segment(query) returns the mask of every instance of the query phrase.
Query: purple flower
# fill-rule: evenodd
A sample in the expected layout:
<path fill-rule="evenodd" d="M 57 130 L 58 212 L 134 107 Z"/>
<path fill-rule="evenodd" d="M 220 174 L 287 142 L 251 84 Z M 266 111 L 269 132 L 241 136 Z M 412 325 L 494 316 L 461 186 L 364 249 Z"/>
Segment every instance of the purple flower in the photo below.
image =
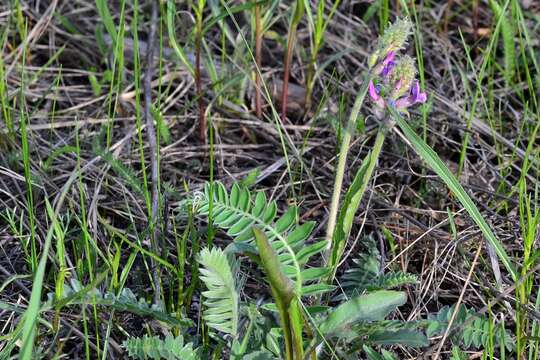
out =
<path fill-rule="evenodd" d="M 395 103 L 396 109 L 405 109 L 415 104 L 419 103 L 423 103 L 427 101 L 427 95 L 425 92 L 421 92 L 420 86 L 417 80 L 412 88 L 409 96 L 398 99 Z"/>
<path fill-rule="evenodd" d="M 373 82 L 374 81 L 370 81 L 369 86 L 369 94 L 372 99 L 372 100 L 376 101 L 380 98 L 379 93 Z"/>
<path fill-rule="evenodd" d="M 370 97 L 377 106 L 382 109 L 385 105 L 385 101 L 384 100 L 380 95 L 380 86 L 378 85 L 374 85 L 373 81 L 370 81 L 368 89 L 369 95 Z"/>
<path fill-rule="evenodd" d="M 418 81 L 416 81 L 411 91 L 411 96 L 413 97 L 414 101 L 414 103 L 425 103 L 427 100 L 427 96 L 426 92 L 421 92 L 420 85 Z"/>
<path fill-rule="evenodd" d="M 389 51 L 385 59 L 383 61 L 383 65 L 386 66 L 390 63 L 393 62 L 394 59 L 396 55 L 397 54 L 393 51 Z"/>
<path fill-rule="evenodd" d="M 389 51 L 391 52 L 388 52 L 384 60 L 377 65 L 373 70 L 374 74 L 378 75 L 382 75 L 383 77 L 387 77 L 388 75 L 394 67 L 396 62 L 392 61 L 395 59 L 396 53 L 393 51 Z"/>
<path fill-rule="evenodd" d="M 389 61 L 384 67 L 381 73 L 381 74 L 384 78 L 388 77 L 388 76 L 395 66 L 397 64 L 393 61 Z"/>
<path fill-rule="evenodd" d="M 395 66 L 396 64 L 394 60 L 396 55 L 394 51 L 390 51 L 387 55 L 385 59 L 382 63 L 383 67 L 381 74 L 383 77 L 387 77 L 392 70 Z"/>

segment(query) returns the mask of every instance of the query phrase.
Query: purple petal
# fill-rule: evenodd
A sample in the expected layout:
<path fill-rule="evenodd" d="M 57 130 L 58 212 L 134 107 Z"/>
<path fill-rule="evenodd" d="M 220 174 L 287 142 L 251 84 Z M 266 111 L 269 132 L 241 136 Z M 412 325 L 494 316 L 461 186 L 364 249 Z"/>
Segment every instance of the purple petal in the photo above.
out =
<path fill-rule="evenodd" d="M 391 52 L 388 52 L 386 57 L 383 61 L 383 63 L 385 66 L 387 65 L 394 60 L 395 56 L 396 55 L 394 51 L 389 51 Z"/>
<path fill-rule="evenodd" d="M 387 77 L 394 67 L 395 67 L 396 63 L 393 61 L 391 61 L 387 63 L 383 69 L 382 73 L 381 73 L 383 77 Z"/>
<path fill-rule="evenodd" d="M 413 99 L 416 99 L 418 95 L 420 92 L 420 86 L 418 81 L 415 81 L 415 83 L 411 90 L 411 92 Z"/>
<path fill-rule="evenodd" d="M 426 102 L 427 98 L 427 94 L 425 92 L 421 92 L 420 86 L 418 81 L 416 81 L 411 91 L 411 96 L 414 103 L 422 103 Z"/>
<path fill-rule="evenodd" d="M 399 110 L 401 109 L 405 109 L 410 106 L 412 105 L 411 97 L 409 96 L 405 97 L 403 97 L 395 101 L 395 108 Z"/>
<path fill-rule="evenodd" d="M 403 85 L 403 80 L 401 79 L 397 81 L 394 88 L 394 92 L 397 93 L 398 93 Z"/>
<path fill-rule="evenodd" d="M 425 103 L 427 100 L 427 94 L 424 92 L 422 92 L 418 94 L 415 100 L 416 103 Z"/>
<path fill-rule="evenodd" d="M 369 89 L 368 89 L 370 97 L 375 101 L 379 100 L 380 97 L 376 88 L 373 82 L 374 81 L 370 81 L 369 85 Z"/>
<path fill-rule="evenodd" d="M 388 72 L 392 69 L 386 67 L 395 62 L 392 60 L 394 60 L 396 56 L 396 52 L 391 51 L 386 54 L 386 56 L 383 60 L 378 62 L 376 66 L 374 67 L 373 72 L 375 75 L 379 75 L 384 72 L 386 71 L 387 72 L 383 74 L 385 77 L 387 73 Z"/>

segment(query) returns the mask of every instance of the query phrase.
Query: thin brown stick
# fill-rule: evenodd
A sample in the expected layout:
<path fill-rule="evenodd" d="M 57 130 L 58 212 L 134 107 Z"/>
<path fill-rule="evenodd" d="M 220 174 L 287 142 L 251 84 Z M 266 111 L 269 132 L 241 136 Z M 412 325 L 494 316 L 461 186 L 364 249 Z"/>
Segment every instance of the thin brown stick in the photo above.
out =
<path fill-rule="evenodd" d="M 447 2 L 447 6 L 445 10 L 444 21 L 444 25 L 443 30 L 447 37 L 448 35 L 448 29 L 450 18 L 450 14 L 451 8 L 454 2 L 454 0 L 450 0 Z"/>
<path fill-rule="evenodd" d="M 256 114 L 257 118 L 262 119 L 262 105 L 261 82 L 261 74 L 262 52 L 261 50 L 262 46 L 262 33 L 261 24 L 260 5 L 257 4 L 255 7 L 255 41 L 256 39 L 255 48 L 256 46 L 255 53 L 256 66 L 255 77 L 256 75 L 255 83 L 256 87 L 255 92 L 255 102 Z"/>
<path fill-rule="evenodd" d="M 197 29 L 195 45 L 195 79 L 198 101 L 198 106 L 199 112 L 198 116 L 199 120 L 199 136 L 201 144 L 206 144 L 207 132 L 204 101 L 202 91 L 201 66 L 201 54 L 202 32 L 202 14 L 197 14 Z"/>
<path fill-rule="evenodd" d="M 460 307 L 463 300 L 464 295 L 468 286 L 474 270 L 476 266 L 478 258 L 481 252 L 482 246 L 483 245 L 479 245 L 472 263 L 467 277 L 464 285 L 457 302 L 454 310 L 449 321 L 447 328 L 440 342 L 437 350 L 433 358 L 435 359 L 439 359 L 440 353 L 449 334 L 451 328 L 456 317 Z"/>
<path fill-rule="evenodd" d="M 296 35 L 296 31 L 295 27 L 290 30 L 288 40 L 287 51 L 285 59 L 284 72 L 281 103 L 282 103 L 281 112 L 281 120 L 282 124 L 285 124 L 287 110 L 288 96 L 288 88 L 289 78 L 290 66 L 292 59 L 292 51 L 294 46 Z"/>
<path fill-rule="evenodd" d="M 159 196 L 158 188 L 159 180 L 159 170 L 157 142 L 155 129 L 154 120 L 151 114 L 152 98 L 151 81 L 154 69 L 154 53 L 157 23 L 158 19 L 158 0 L 153 0 L 152 5 L 150 31 L 148 41 L 148 46 L 146 56 L 146 63 L 147 69 L 144 75 L 143 83 L 144 89 L 144 99 L 145 103 L 144 114 L 147 127 L 147 133 L 150 151 L 152 191 L 151 216 L 149 220 L 149 227 L 151 231 L 150 240 L 152 250 L 156 255 L 160 254 L 158 242 L 158 218 Z M 155 262 L 151 260 L 155 290 L 154 295 L 154 303 L 159 303 L 161 296 L 161 291 L 159 279 L 159 268 Z"/>

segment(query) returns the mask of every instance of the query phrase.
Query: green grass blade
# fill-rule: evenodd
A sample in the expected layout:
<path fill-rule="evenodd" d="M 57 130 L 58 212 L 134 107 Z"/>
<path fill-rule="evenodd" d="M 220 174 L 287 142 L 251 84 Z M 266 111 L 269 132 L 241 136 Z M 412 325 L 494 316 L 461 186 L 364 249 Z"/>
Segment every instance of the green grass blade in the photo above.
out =
<path fill-rule="evenodd" d="M 490 0 L 489 4 L 495 16 L 497 22 L 500 22 L 500 27 L 502 36 L 504 55 L 504 75 L 506 82 L 510 84 L 515 73 L 516 65 L 515 35 L 516 33 L 512 19 L 507 12 L 509 1 L 502 7 L 496 0 Z"/>
<path fill-rule="evenodd" d="M 114 43 L 117 39 L 117 34 L 116 27 L 114 23 L 113 18 L 111 14 L 107 5 L 107 1 L 103 0 L 96 0 L 96 7 L 100 17 L 109 35 Z"/>
<path fill-rule="evenodd" d="M 33 350 L 37 321 L 40 309 L 41 301 L 40 302 L 44 279 L 48 253 L 50 248 L 55 227 L 58 219 L 46 197 L 45 200 L 47 211 L 52 223 L 48 231 L 39 263 L 34 278 L 30 300 L 28 307 L 23 317 L 24 322 L 22 336 L 22 347 L 19 355 L 19 359 L 26 360 L 31 360 L 33 357 Z"/>
<path fill-rule="evenodd" d="M 186 53 L 176 40 L 174 23 L 174 19 L 176 14 L 176 10 L 175 8 L 174 1 L 170 0 L 167 3 L 167 12 L 166 17 L 167 27 L 169 38 L 169 42 L 171 46 L 183 64 L 192 76 L 194 76 L 194 70 L 193 66 L 187 57 Z"/>
<path fill-rule="evenodd" d="M 399 126 L 404 135 L 409 141 L 416 152 L 432 169 L 445 183 L 457 197 L 472 218 L 478 226 L 490 244 L 494 249 L 500 260 L 509 272 L 514 280 L 517 280 L 518 275 L 513 265 L 504 248 L 482 216 L 475 204 L 455 177 L 431 147 L 420 138 L 395 109 L 389 107 L 392 116 Z"/>

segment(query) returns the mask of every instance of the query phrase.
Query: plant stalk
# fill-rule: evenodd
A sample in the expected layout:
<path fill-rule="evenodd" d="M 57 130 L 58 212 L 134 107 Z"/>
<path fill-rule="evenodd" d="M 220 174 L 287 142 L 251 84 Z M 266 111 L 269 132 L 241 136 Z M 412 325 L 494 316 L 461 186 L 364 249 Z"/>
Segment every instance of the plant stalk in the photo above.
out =
<path fill-rule="evenodd" d="M 362 178 L 363 178 L 361 189 L 356 193 L 362 198 L 369 183 L 369 179 L 371 178 L 384 143 L 385 138 L 389 129 L 384 123 L 378 130 L 375 141 L 371 151 L 367 156 L 368 163 L 367 168 Z M 345 234 L 345 240 L 338 244 L 333 244 L 332 252 L 331 252 L 329 260 L 332 271 L 327 280 L 327 283 L 331 284 L 334 280 L 336 272 L 342 256 L 347 239 L 350 233 L 352 222 L 343 225 Z M 350 211 L 350 209 L 342 209 L 342 211 Z M 357 208 L 354 208 L 355 213 Z"/>
<path fill-rule="evenodd" d="M 332 241 L 333 235 L 335 229 L 337 217 L 339 209 L 340 196 L 342 190 L 344 173 L 351 140 L 354 134 L 359 113 L 367 93 L 369 82 L 371 79 L 371 74 L 367 73 L 362 86 L 358 93 L 347 123 L 342 139 L 336 172 L 332 197 L 331 201 L 329 217 L 327 225 L 326 235 L 327 247 L 325 255 L 326 263 L 333 247 Z"/>

